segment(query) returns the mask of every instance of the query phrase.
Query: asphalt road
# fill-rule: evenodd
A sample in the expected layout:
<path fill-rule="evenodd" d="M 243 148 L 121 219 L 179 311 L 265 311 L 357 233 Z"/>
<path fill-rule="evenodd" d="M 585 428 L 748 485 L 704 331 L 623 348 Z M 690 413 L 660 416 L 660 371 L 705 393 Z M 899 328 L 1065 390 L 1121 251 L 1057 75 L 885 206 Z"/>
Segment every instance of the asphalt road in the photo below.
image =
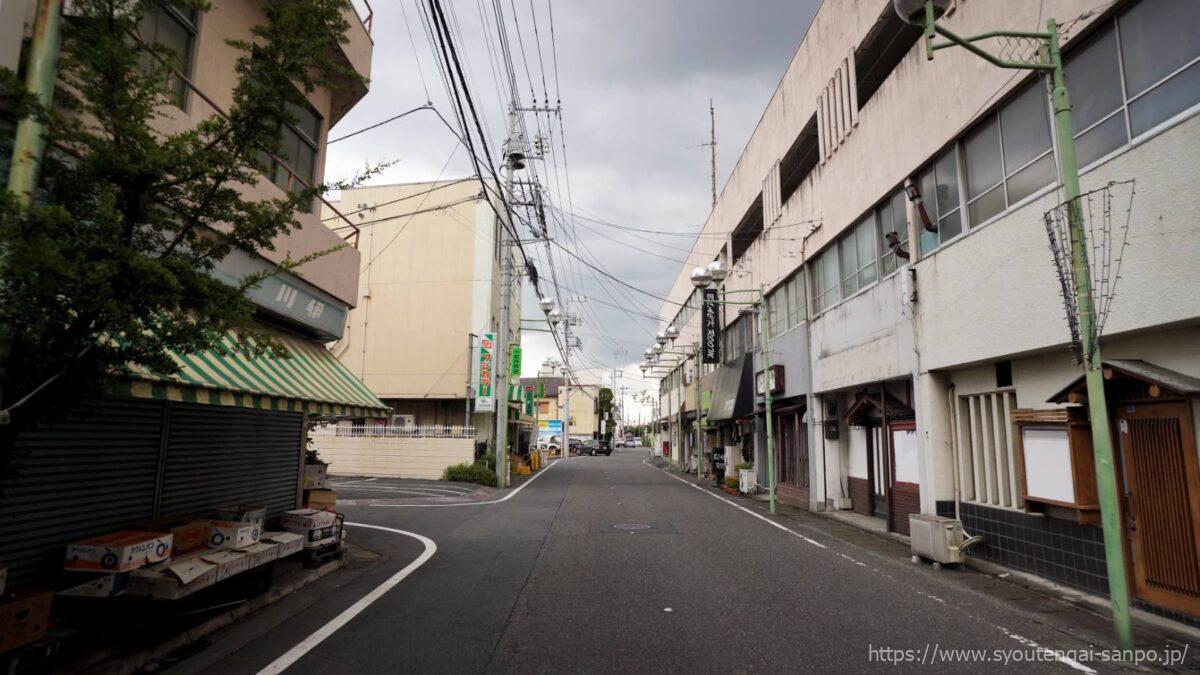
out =
<path fill-rule="evenodd" d="M 560 461 L 513 489 L 461 499 L 390 499 L 398 495 L 375 484 L 351 496 L 346 520 L 394 530 L 353 527 L 349 536 L 379 557 L 356 562 L 213 636 L 202 648 L 169 668 L 172 673 L 253 673 L 269 667 L 297 673 L 454 672 L 700 672 L 916 670 L 989 671 L 1007 667 L 1023 671 L 1098 672 L 1113 670 L 1113 665 L 1082 659 L 1076 650 L 1106 647 L 1105 621 L 1079 609 L 997 579 L 964 570 L 937 570 L 911 563 L 900 546 L 809 513 L 771 519 L 742 499 L 730 499 L 646 463 L 647 451 L 629 449 L 607 457 L 581 457 Z M 433 548 L 411 535 L 427 537 Z"/>

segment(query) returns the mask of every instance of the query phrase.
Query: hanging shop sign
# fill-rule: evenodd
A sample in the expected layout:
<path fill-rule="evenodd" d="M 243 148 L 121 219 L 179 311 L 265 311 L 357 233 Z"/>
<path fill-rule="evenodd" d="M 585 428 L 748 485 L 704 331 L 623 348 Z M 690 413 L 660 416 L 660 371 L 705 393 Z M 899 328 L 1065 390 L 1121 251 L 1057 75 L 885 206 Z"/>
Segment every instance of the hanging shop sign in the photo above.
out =
<path fill-rule="evenodd" d="M 494 361 L 495 333 L 481 333 L 480 340 L 479 356 L 476 366 L 476 412 L 495 412 L 494 379 Z"/>
<path fill-rule="evenodd" d="M 785 386 L 783 365 L 772 365 L 769 370 L 769 379 L 766 371 L 758 371 L 755 376 L 755 390 L 757 395 L 763 395 L 767 390 L 767 384 L 769 381 L 769 389 L 773 394 L 782 392 Z"/>
<path fill-rule="evenodd" d="M 703 289 L 701 347 L 703 364 L 720 364 L 720 351 L 718 335 L 718 306 L 717 293 L 715 289 Z"/>

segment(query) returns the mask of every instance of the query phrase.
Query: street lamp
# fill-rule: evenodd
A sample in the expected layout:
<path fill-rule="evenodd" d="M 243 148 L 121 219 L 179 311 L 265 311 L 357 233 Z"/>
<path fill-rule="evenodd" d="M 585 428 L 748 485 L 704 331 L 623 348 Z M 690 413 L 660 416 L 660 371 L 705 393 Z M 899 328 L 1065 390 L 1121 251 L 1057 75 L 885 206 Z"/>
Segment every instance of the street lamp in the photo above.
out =
<path fill-rule="evenodd" d="M 539 302 L 540 307 L 544 313 L 547 313 L 554 309 L 555 305 L 554 301 L 548 297 L 542 297 Z"/>
<path fill-rule="evenodd" d="M 707 271 L 709 276 L 713 282 L 718 283 L 724 280 L 727 276 L 728 272 L 723 261 L 719 258 L 712 261 L 707 267 Z"/>
<path fill-rule="evenodd" d="M 672 342 L 678 338 L 679 334 L 678 329 L 672 324 L 667 327 L 665 333 L 668 340 Z"/>
<path fill-rule="evenodd" d="M 1125 526 L 1121 519 L 1115 463 L 1096 318 L 1086 229 L 1080 202 L 1081 194 L 1070 101 L 1060 48 L 1061 31 L 1055 19 L 1047 19 L 1045 31 L 998 30 L 962 37 L 936 23 L 949 0 L 893 0 L 895 10 L 904 21 L 923 27 L 927 60 L 932 60 L 936 50 L 959 46 L 1001 69 L 1032 70 L 1050 74 L 1052 81 L 1052 101 L 1061 178 L 1067 211 L 1075 299 L 1086 385 L 1097 483 L 1113 619 L 1119 645 L 1125 651 L 1134 647 L 1129 605 L 1129 590 L 1125 557 L 1122 542 Z M 1000 57 L 990 53 L 976 43 L 996 39 L 1028 47 L 1024 54 L 1007 49 Z M 935 35 L 945 37 L 945 41 L 935 42 Z"/>
<path fill-rule="evenodd" d="M 691 283 L 697 288 L 704 288 L 713 280 L 707 268 L 703 266 L 697 266 L 692 270 L 690 277 Z"/>
<path fill-rule="evenodd" d="M 657 332 L 655 338 L 656 342 L 660 345 L 665 345 L 668 340 L 667 333 L 661 330 Z"/>
<path fill-rule="evenodd" d="M 547 318 L 552 326 L 557 326 L 562 319 L 562 315 L 560 311 L 556 309 L 554 309 L 547 312 Z"/>

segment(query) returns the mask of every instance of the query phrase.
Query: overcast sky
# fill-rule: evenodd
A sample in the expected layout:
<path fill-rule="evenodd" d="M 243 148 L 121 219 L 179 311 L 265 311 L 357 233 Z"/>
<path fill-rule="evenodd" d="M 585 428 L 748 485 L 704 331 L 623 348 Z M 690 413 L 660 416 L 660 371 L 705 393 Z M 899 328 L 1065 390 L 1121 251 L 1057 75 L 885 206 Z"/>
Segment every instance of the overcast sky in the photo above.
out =
<path fill-rule="evenodd" d="M 561 96 L 563 136 L 555 119 L 552 156 L 533 163 L 557 205 L 568 211 L 567 174 L 576 214 L 624 226 L 686 233 L 698 231 L 711 209 L 710 174 L 708 101 L 716 105 L 718 191 L 729 175 L 819 4 L 819 0 L 531 0 L 507 0 L 498 0 L 505 14 L 522 104 L 530 105 L 531 89 L 541 105 L 543 71 L 551 104 Z M 585 381 L 608 383 L 598 367 L 620 369 L 631 392 L 656 389 L 656 383 L 641 380 L 637 365 L 656 328 L 660 300 L 595 278 L 602 275 L 555 248 L 553 262 L 563 294 L 584 301 L 570 306 L 581 318 L 582 359 L 571 358 Z M 451 107 L 417 8 L 419 0 L 375 0 L 372 90 L 329 134 L 333 139 L 429 101 L 452 119 Z M 327 178 L 346 178 L 365 163 L 397 162 L 373 182 L 390 183 L 461 177 L 474 173 L 467 154 L 431 112 L 421 112 L 329 147 Z M 669 289 L 693 241 L 688 237 L 631 233 L 590 221 L 563 217 L 550 228 L 559 243 L 632 286 L 663 296 Z M 494 76 L 500 64 L 495 27 L 485 30 L 479 13 L 482 5 L 494 21 L 489 0 L 442 0 L 461 34 L 456 36 L 495 157 L 503 140 L 507 95 Z M 524 372 L 531 376 L 546 357 L 558 355 L 547 333 L 524 332 Z M 544 278 L 550 277 L 544 245 L 524 245 Z M 524 115 L 530 133 L 551 128 L 547 115 Z M 552 4 L 560 93 L 556 93 L 549 11 Z M 542 317 L 532 293 L 527 292 L 522 313 L 528 319 Z"/>

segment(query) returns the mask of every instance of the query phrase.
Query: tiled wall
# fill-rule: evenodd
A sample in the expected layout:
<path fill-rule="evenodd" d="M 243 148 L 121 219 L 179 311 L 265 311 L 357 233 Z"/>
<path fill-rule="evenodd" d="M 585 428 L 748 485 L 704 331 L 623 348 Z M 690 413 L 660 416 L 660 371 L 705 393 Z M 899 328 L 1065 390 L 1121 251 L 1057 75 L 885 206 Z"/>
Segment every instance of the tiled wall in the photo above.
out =
<path fill-rule="evenodd" d="M 1098 526 L 1081 525 L 1075 522 L 1005 509 L 991 508 L 965 502 L 960 506 L 964 529 L 971 535 L 984 535 L 984 540 L 968 549 L 969 555 L 1041 576 L 1060 583 L 1104 596 L 1108 595 L 1107 570 L 1102 529 Z M 1194 627 L 1200 627 L 1200 617 L 1192 617 L 1151 605 L 1135 598 L 1133 606 Z M 938 501 L 937 514 L 954 518 L 954 501 Z"/>

